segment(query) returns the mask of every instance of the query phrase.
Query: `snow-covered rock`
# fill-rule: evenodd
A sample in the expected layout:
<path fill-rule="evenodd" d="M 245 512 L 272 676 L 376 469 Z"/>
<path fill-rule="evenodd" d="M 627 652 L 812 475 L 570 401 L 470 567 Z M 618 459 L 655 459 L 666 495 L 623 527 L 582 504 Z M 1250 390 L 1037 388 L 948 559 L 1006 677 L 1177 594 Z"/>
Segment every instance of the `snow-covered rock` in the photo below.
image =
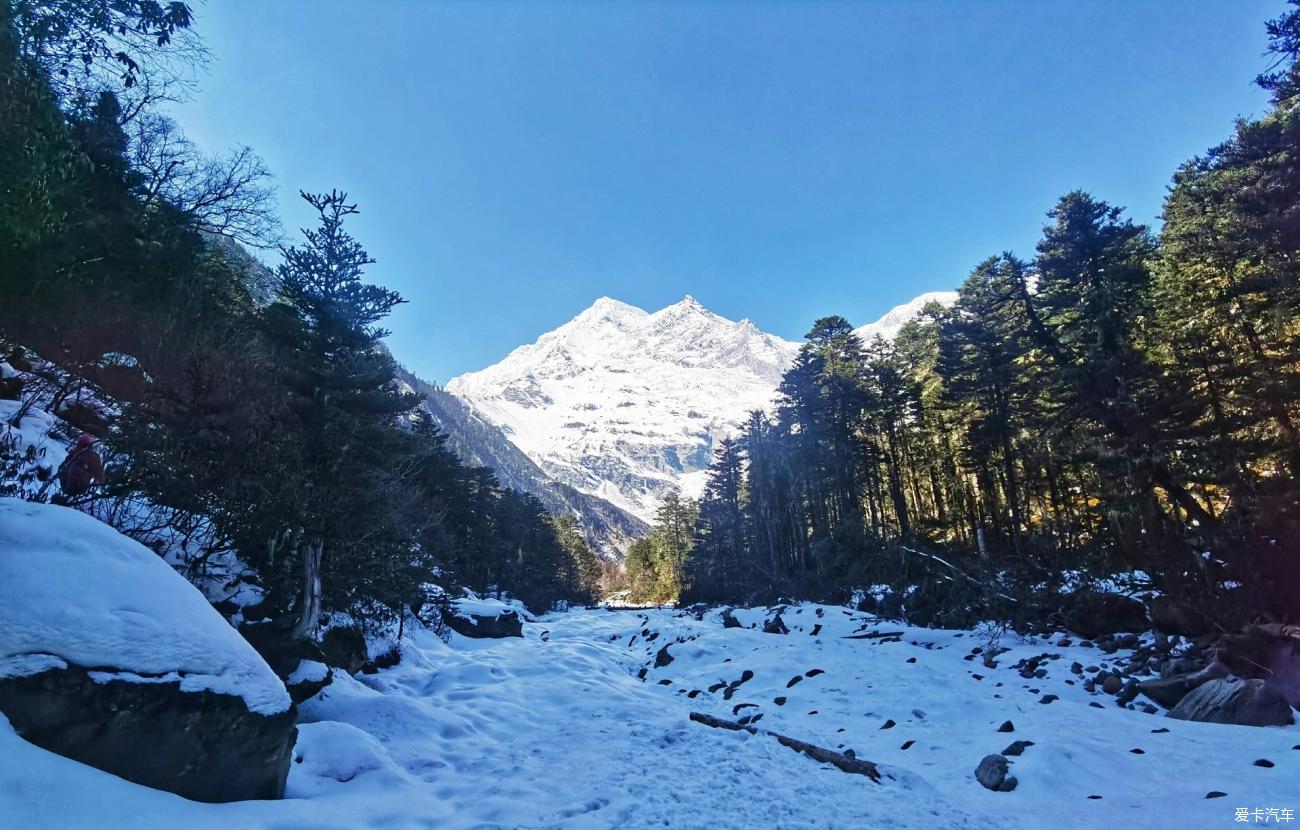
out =
<path fill-rule="evenodd" d="M 137 782 L 200 800 L 218 801 L 281 796 L 294 738 L 294 714 L 286 687 L 246 641 L 212 608 L 202 594 L 149 549 L 77 510 L 0 497 L 0 709 L 20 735 L 45 748 Z"/>
<path fill-rule="evenodd" d="M 519 611 L 499 601 L 472 597 L 454 600 L 443 614 L 443 621 L 453 631 L 466 637 L 488 639 L 508 637 L 522 637 L 522 620 Z"/>

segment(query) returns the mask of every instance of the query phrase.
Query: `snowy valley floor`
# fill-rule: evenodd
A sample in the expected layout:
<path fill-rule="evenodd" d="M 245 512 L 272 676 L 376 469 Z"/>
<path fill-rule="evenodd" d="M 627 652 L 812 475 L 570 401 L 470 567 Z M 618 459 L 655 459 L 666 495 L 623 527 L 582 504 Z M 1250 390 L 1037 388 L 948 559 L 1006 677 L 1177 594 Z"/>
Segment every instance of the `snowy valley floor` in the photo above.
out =
<path fill-rule="evenodd" d="M 1084 827 L 1207 828 L 1236 826 L 1237 808 L 1300 810 L 1300 727 L 1254 728 L 1183 722 L 1120 708 L 1108 694 L 1088 695 L 1069 668 L 1072 661 L 1104 667 L 1124 655 L 1003 635 L 997 669 L 963 658 L 989 643 L 977 633 L 908 628 L 837 608 L 806 605 L 786 610 L 787 635 L 723 626 L 716 611 L 700 621 L 674 610 L 574 611 L 525 625 L 525 639 L 441 641 L 422 631 L 407 641 L 403 664 L 372 676 L 341 678 L 305 706 L 286 800 L 207 806 L 139 787 L 25 744 L 0 718 L 0 826 L 19 828 L 445 828 L 1067 828 Z M 814 762 L 766 737 L 709 728 L 687 720 L 692 709 L 730 719 L 762 713 L 756 726 L 878 762 L 887 776 L 881 784 Z M 972 776 L 981 758 L 1018 740 L 1034 741 L 1011 766 L 1020 786 L 1011 793 L 987 791 Z M 1020 658 L 1057 653 L 1043 679 L 1025 680 L 1012 667 Z M 901 638 L 848 639 L 863 631 L 900 631 Z M 736 612 L 742 623 L 762 625 L 764 610 Z M 752 672 L 727 701 L 719 684 L 738 680 Z M 654 669 L 655 656 L 665 644 L 673 662 Z M 1009 719 L 1015 732 L 997 731 Z"/>

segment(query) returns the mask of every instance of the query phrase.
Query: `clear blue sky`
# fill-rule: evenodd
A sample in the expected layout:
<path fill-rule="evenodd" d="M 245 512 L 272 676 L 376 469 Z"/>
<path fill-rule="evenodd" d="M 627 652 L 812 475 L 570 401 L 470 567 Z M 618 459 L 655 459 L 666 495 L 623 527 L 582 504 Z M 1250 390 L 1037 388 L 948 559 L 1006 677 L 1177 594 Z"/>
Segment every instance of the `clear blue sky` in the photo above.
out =
<path fill-rule="evenodd" d="M 859 325 L 923 291 L 954 288 L 978 260 L 1007 248 L 1030 255 L 1048 207 L 1069 189 L 1084 188 L 1151 223 L 1176 165 L 1228 136 L 1234 116 L 1262 113 L 1266 101 L 1251 80 L 1265 66 L 1263 22 L 1284 10 L 1282 1 L 1124 2 L 979 1 L 624 3 L 212 0 L 198 6 L 198 25 L 215 57 L 196 100 L 177 110 L 185 129 L 205 148 L 248 143 L 264 156 L 277 176 L 287 230 L 308 222 L 296 190 L 347 189 L 363 209 L 351 229 L 379 261 L 369 275 L 410 300 L 390 320 L 392 348 L 401 362 L 435 382 L 488 365 L 606 295 L 654 310 L 689 293 L 716 312 L 798 340 L 814 318 L 837 312 Z"/>

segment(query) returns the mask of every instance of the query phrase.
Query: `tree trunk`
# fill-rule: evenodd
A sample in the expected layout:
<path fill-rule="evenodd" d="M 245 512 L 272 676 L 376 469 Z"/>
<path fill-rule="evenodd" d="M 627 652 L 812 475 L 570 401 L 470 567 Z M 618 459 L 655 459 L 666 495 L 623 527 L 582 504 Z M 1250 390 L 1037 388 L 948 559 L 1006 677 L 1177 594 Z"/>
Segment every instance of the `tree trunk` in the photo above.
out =
<path fill-rule="evenodd" d="M 712 727 L 736 731 L 744 731 L 756 735 L 767 735 L 773 737 L 782 745 L 822 763 L 829 763 L 846 772 L 863 775 L 875 782 L 880 783 L 881 777 L 876 764 L 780 734 L 698 712 L 691 712 L 689 716 L 690 720 Z"/>
<path fill-rule="evenodd" d="M 310 636 L 315 633 L 321 612 L 321 566 L 323 555 L 323 540 L 314 540 L 307 545 L 304 557 L 304 575 L 299 617 L 292 631 L 293 636 L 300 638 Z"/>

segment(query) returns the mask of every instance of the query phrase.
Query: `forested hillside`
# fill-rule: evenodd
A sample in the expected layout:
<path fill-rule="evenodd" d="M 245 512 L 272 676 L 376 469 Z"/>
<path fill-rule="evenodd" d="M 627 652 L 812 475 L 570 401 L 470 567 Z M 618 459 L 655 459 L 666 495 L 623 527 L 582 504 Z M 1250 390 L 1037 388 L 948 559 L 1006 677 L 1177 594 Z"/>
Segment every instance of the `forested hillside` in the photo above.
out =
<path fill-rule="evenodd" d="M 554 520 L 535 497 L 502 486 L 490 471 L 461 464 L 413 393 L 402 390 L 398 368 L 384 347 L 382 321 L 403 298 L 367 279 L 376 262 L 347 228 L 357 209 L 344 192 L 301 193 L 319 220 L 300 235 L 281 233 L 273 210 L 271 174 L 250 147 L 213 157 L 200 152 L 165 114 L 166 103 L 194 92 L 186 79 L 205 56 L 186 3 L 112 2 L 29 3 L 0 2 L 0 356 L 8 356 L 3 396 L 19 401 L 9 426 L 42 409 L 59 413 L 67 440 L 86 430 L 100 435 L 107 459 L 107 485 L 71 501 L 132 535 L 159 526 L 205 528 L 204 542 L 191 556 L 197 569 L 215 552 L 233 550 L 250 567 L 263 599 L 243 617 L 275 620 L 296 634 L 312 631 L 324 614 L 339 612 L 364 625 L 392 622 L 440 598 L 442 586 L 507 591 L 542 610 L 561 600 L 592 601 L 600 567 L 569 521 Z M 0 445 L 6 492 L 47 501 L 58 489 L 18 472 L 35 470 L 20 441 Z M 243 247 L 278 252 L 279 265 L 269 273 Z"/>
<path fill-rule="evenodd" d="M 973 267 L 951 309 L 934 303 L 892 338 L 862 341 L 844 318 L 818 319 L 782 384 L 775 412 L 754 414 L 738 439 L 720 446 L 699 511 L 668 511 L 640 557 L 642 597 L 735 602 L 798 596 L 843 600 L 864 587 L 882 610 L 919 620 L 964 623 L 987 617 L 1029 620 L 1059 606 L 1058 592 L 1113 573 L 1134 572 L 1206 623 L 1297 619 L 1300 501 L 1300 323 L 1300 225 L 1296 208 L 1300 185 L 1300 13 L 1292 11 L 1268 25 L 1274 69 L 1257 80 L 1273 97 L 1264 117 L 1239 121 L 1226 141 L 1176 170 L 1160 228 L 1137 225 L 1119 208 L 1083 191 L 1066 194 L 1050 210 L 1034 255 L 997 253 Z"/>
<path fill-rule="evenodd" d="M 404 371 L 403 379 L 424 398 L 423 406 L 447 436 L 449 446 L 468 464 L 492 469 L 504 485 L 536 496 L 552 515 L 576 517 L 588 546 L 603 558 L 612 563 L 621 560 L 631 542 L 647 533 L 649 527 L 641 520 L 604 499 L 582 492 L 549 476 L 525 454 L 511 443 L 501 430 L 459 398 Z"/>

